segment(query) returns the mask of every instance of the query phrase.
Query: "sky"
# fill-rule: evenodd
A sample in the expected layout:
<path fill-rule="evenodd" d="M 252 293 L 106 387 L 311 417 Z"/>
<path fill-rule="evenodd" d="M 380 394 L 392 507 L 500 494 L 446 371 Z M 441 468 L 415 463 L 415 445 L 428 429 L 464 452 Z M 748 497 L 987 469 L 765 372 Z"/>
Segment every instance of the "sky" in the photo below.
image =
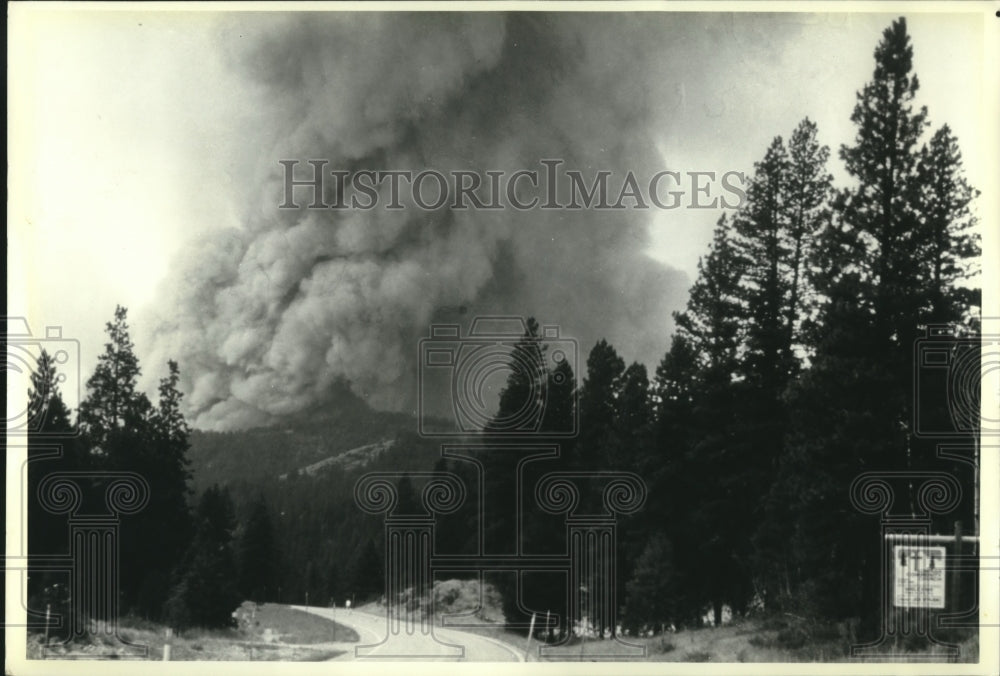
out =
<path fill-rule="evenodd" d="M 847 181 L 835 150 L 855 135 L 849 119 L 856 93 L 872 75 L 874 47 L 895 14 L 869 13 L 585 16 L 314 17 L 205 12 L 89 11 L 14 7 L 9 38 L 8 314 L 26 317 L 36 336 L 53 324 L 79 343 L 81 381 L 92 371 L 116 304 L 127 305 L 147 388 L 164 374 L 165 358 L 180 358 L 198 425 L 226 429 L 280 416 L 309 405 L 339 376 L 380 407 L 408 409 L 413 400 L 393 394 L 412 382 L 409 366 L 415 331 L 429 320 L 453 319 L 452 304 L 476 311 L 517 310 L 512 295 L 554 315 L 588 349 L 604 330 L 627 360 L 642 360 L 652 372 L 669 343 L 670 312 L 681 309 L 720 210 L 654 210 L 623 215 L 620 227 L 599 213 L 521 223 L 507 213 L 470 221 L 350 218 L 329 225 L 310 214 L 275 214 L 275 174 L 281 157 L 319 156 L 347 162 L 386 160 L 516 168 L 550 150 L 584 167 L 750 172 L 774 135 L 787 137 L 804 116 L 817 121 L 820 140 L 833 148 L 830 169 L 841 186 Z M 987 124 L 983 66 L 985 14 L 906 13 L 921 90 L 934 129 L 947 122 L 959 138 L 970 183 L 982 189 L 988 186 L 988 150 L 979 141 Z M 321 253 L 307 265 L 291 264 L 312 249 Z M 372 306 L 388 315 L 371 319 Z"/>

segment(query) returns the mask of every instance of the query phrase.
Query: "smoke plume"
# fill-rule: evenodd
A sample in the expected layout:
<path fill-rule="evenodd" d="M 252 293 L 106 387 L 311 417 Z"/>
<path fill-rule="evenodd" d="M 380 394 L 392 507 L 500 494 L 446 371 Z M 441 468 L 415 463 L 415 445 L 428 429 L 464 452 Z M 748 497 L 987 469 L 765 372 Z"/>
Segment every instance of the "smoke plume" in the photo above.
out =
<path fill-rule="evenodd" d="M 581 367 L 593 342 L 604 336 L 626 357 L 654 365 L 666 349 L 673 311 L 682 305 L 689 279 L 647 257 L 647 212 L 636 210 L 527 211 L 385 210 L 279 210 L 284 188 L 280 159 L 325 159 L 329 169 L 541 170 L 540 158 L 559 158 L 588 177 L 599 170 L 649 176 L 665 167 L 654 142 L 677 97 L 662 73 L 671 68 L 666 46 L 684 43 L 686 30 L 661 21 L 652 26 L 643 15 L 445 13 L 439 14 L 326 13 L 228 19 L 219 36 L 233 67 L 254 94 L 264 122 L 248 136 L 254 166 L 238 167 L 241 189 L 233 197 L 244 209 L 243 228 L 207 231 L 177 262 L 167 286 L 170 294 L 153 326 L 155 361 L 173 357 L 181 363 L 189 417 L 201 429 L 230 429 L 267 424 L 326 402 L 335 383 L 345 381 L 374 407 L 411 411 L 416 395 L 417 342 L 435 320 L 466 322 L 477 313 L 533 315 L 581 342 Z"/>

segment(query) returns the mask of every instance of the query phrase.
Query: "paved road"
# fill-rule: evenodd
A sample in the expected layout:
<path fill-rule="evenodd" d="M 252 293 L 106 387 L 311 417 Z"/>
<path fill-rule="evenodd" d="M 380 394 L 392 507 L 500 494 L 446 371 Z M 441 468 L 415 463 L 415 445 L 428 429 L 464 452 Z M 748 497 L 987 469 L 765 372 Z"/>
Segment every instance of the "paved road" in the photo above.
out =
<path fill-rule="evenodd" d="M 399 632 L 387 640 L 388 634 L 386 616 L 341 608 L 334 609 L 322 607 L 292 606 L 294 608 L 332 619 L 355 630 L 361 638 L 357 644 L 342 644 L 348 652 L 335 659 L 340 660 L 369 659 L 405 659 L 428 658 L 438 661 L 523 661 L 523 653 L 514 647 L 487 637 L 449 628 L 434 627 L 431 636 L 421 633 L 419 625 L 410 627 L 403 626 Z"/>

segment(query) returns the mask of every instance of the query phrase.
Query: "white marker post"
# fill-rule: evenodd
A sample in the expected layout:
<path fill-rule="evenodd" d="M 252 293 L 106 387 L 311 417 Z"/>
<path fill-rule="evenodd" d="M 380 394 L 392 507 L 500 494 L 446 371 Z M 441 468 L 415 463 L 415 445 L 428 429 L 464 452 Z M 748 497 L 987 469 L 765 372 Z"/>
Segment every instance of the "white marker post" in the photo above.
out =
<path fill-rule="evenodd" d="M 50 618 L 51 604 L 46 604 L 45 627 L 44 640 L 44 644 L 47 648 L 49 641 L 49 630 Z"/>
<path fill-rule="evenodd" d="M 166 632 L 166 640 L 163 647 L 163 661 L 170 661 L 171 646 L 170 641 L 172 634 L 172 629 L 167 627 Z"/>
<path fill-rule="evenodd" d="M 530 646 L 533 635 L 535 623 L 536 615 L 534 612 L 532 614 L 525 651 L 525 660 L 528 661 L 530 653 Z"/>

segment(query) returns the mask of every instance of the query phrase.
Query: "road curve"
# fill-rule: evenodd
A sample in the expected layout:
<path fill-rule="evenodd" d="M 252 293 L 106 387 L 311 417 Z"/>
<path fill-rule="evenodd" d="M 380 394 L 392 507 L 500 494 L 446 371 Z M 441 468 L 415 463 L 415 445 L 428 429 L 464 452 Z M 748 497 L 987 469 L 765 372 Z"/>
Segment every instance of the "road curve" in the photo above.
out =
<path fill-rule="evenodd" d="M 421 633 L 419 626 L 408 627 L 404 625 L 389 641 L 386 615 L 376 615 L 356 610 L 307 606 L 290 606 L 296 609 L 312 613 L 350 627 L 356 631 L 360 638 L 357 644 L 352 644 L 345 654 L 338 656 L 337 660 L 373 659 L 384 660 L 402 660 L 427 659 L 434 661 L 470 661 L 479 662 L 524 661 L 523 654 L 515 647 L 491 638 L 451 628 L 434 627 L 430 635 Z"/>

